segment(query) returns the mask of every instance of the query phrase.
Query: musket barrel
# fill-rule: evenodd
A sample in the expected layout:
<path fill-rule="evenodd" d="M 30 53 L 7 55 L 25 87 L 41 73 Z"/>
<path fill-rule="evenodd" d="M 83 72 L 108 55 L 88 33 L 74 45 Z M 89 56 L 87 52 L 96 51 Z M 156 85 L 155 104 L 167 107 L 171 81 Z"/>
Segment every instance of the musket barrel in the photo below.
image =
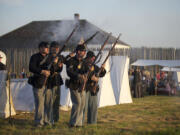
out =
<path fill-rule="evenodd" d="M 94 38 L 99 32 L 100 31 L 98 31 L 94 33 L 91 37 L 86 40 L 83 44 L 86 44 Z"/>
<path fill-rule="evenodd" d="M 94 64 L 101 53 L 108 41 L 112 33 L 110 33 L 107 37 L 102 46 L 101 47 L 101 48 L 96 57 L 94 61 Z"/>
<path fill-rule="evenodd" d="M 111 33 L 110 33 L 101 47 L 101 48 L 96 56 L 94 61 L 91 67 L 90 66 L 90 70 L 91 68 L 95 63 L 95 62 L 99 56 L 101 52 L 104 48 L 107 43 L 107 40 L 108 42 L 110 35 L 111 37 Z M 89 70 L 87 74 L 86 79 L 84 81 L 83 87 L 82 88 L 82 92 L 86 87 L 86 85 L 88 80 L 90 76 L 91 71 Z"/>
<path fill-rule="evenodd" d="M 97 74 L 97 76 L 99 76 L 101 72 L 102 68 L 102 65 L 104 65 L 109 57 L 111 53 L 115 47 L 119 39 L 121 34 L 120 33 L 116 40 L 109 52 L 103 63 L 100 68 L 100 69 Z M 98 84 L 98 82 L 95 82 L 93 88 L 92 87 L 92 92 L 96 93 L 94 92 L 96 92 L 96 88 Z"/>
<path fill-rule="evenodd" d="M 112 47 L 111 48 L 109 52 L 102 65 L 105 64 L 111 53 L 115 47 L 121 35 L 120 33 Z"/>
<path fill-rule="evenodd" d="M 60 50 L 58 54 L 60 54 L 65 48 L 70 39 L 78 27 L 78 26 L 77 24 L 70 34 L 66 40 L 63 46 Z"/>

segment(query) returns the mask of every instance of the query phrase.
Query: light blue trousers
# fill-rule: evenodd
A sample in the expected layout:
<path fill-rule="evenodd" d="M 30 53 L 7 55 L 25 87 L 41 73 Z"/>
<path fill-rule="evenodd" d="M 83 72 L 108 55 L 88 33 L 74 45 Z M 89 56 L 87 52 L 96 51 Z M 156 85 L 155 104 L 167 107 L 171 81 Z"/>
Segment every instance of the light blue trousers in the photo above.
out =
<path fill-rule="evenodd" d="M 33 88 L 34 99 L 35 105 L 35 119 L 34 117 L 35 121 L 35 124 L 40 125 L 38 124 L 43 125 L 44 125 L 44 108 L 45 94 L 46 88 L 44 87 L 40 89 L 36 88 Z"/>
<path fill-rule="evenodd" d="M 72 107 L 70 120 L 69 124 L 70 122 L 70 125 L 75 126 L 81 126 L 83 125 L 82 121 L 83 117 L 83 112 L 85 105 L 85 92 L 86 91 L 80 92 L 77 90 L 70 90 L 72 103 Z"/>
<path fill-rule="evenodd" d="M 97 122 L 97 109 L 98 111 L 97 107 L 98 109 L 97 102 L 97 95 L 91 95 L 91 93 L 92 92 L 88 91 L 86 93 L 86 101 L 84 110 L 83 115 L 83 124 L 85 121 L 85 115 L 87 112 L 87 123 L 90 124 L 96 124 Z"/>

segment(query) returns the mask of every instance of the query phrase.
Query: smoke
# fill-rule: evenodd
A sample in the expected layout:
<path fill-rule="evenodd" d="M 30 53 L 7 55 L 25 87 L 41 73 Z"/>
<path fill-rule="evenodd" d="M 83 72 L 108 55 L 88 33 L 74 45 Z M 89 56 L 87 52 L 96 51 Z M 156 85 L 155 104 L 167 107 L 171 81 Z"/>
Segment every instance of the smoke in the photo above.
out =
<path fill-rule="evenodd" d="M 76 22 L 74 21 L 68 22 L 70 21 L 61 21 L 59 22 L 55 25 L 54 25 L 49 28 L 49 32 L 50 30 L 53 34 L 50 39 L 50 40 L 55 41 L 64 42 L 69 35 L 75 27 L 76 26 Z"/>
<path fill-rule="evenodd" d="M 77 45 L 82 38 L 85 40 L 86 40 L 94 34 L 95 32 L 100 31 L 100 29 L 85 20 L 79 20 L 73 19 L 75 20 L 70 20 L 54 21 L 50 21 L 49 24 L 46 29 L 43 33 L 42 37 L 44 38 L 42 39 L 48 39 L 50 41 L 57 41 L 61 43 L 63 43 L 65 42 L 67 38 L 75 27 L 77 24 L 78 26 L 78 27 L 69 42 L 69 43 Z M 95 38 L 91 41 L 94 42 L 98 42 L 100 40 L 105 40 L 105 36 L 104 38 L 101 33 L 101 37 L 98 33 Z"/>

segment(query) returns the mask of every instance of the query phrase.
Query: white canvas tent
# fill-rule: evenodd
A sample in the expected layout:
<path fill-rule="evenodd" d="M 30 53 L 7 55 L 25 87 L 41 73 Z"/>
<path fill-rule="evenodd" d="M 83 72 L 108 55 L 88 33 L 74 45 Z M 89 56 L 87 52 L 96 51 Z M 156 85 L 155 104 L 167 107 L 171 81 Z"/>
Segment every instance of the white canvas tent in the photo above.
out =
<path fill-rule="evenodd" d="M 177 89 L 180 90 L 180 68 L 174 68 L 164 67 L 160 70 L 164 71 L 173 72 L 173 78 L 172 76 L 173 80 L 175 80 L 177 84 Z"/>
<path fill-rule="evenodd" d="M 106 69 L 108 73 L 102 79 L 101 78 L 99 83 L 100 87 L 100 90 L 98 94 L 98 106 L 100 107 L 125 103 L 132 103 L 132 99 L 131 97 L 129 83 L 128 74 L 129 58 L 125 56 L 111 56 L 108 60 L 106 65 Z M 15 79 L 11 81 L 12 94 L 14 105 L 16 110 L 28 111 L 32 111 L 34 108 L 34 100 L 32 91 L 32 87 L 27 83 L 27 79 Z M 64 108 L 69 107 L 73 106 L 72 105 L 70 97 L 70 91 L 63 85 L 62 84 L 61 91 L 61 96 L 60 103 Z M 64 65 L 62 73 L 62 75 L 64 81 L 68 77 L 66 73 L 66 69 Z M 102 62 L 103 60 L 107 54 L 106 52 L 102 57 Z M 66 56 L 67 53 L 62 54 Z M 108 71 L 111 69 L 110 73 Z"/>
<path fill-rule="evenodd" d="M 131 64 L 133 66 L 148 66 L 157 65 L 165 67 L 179 67 L 180 65 L 180 60 L 144 60 L 140 59 Z"/>
<path fill-rule="evenodd" d="M 9 87 L 9 81 L 7 81 L 7 71 L 0 71 L 0 117 L 5 118 L 9 117 L 10 115 L 14 115 L 16 114 L 13 103 L 11 95 L 9 92 L 10 92 Z M 0 55 L 2 58 L 1 62 L 6 65 L 6 56 L 4 52 L 0 51 Z"/>
<path fill-rule="evenodd" d="M 0 71 L 0 117 L 5 118 L 9 117 L 10 115 L 14 115 L 16 114 L 13 103 L 11 94 L 8 92 L 10 92 L 9 89 L 9 82 L 7 80 L 7 71 Z"/>
<path fill-rule="evenodd" d="M 173 80 L 175 80 L 177 84 L 177 90 L 180 90 L 180 72 L 175 72 L 177 71 L 173 72 L 173 78 L 172 76 Z"/>
<path fill-rule="evenodd" d="M 0 55 L 2 58 L 1 62 L 6 65 L 6 56 L 4 52 L 0 51 Z"/>
<path fill-rule="evenodd" d="M 27 83 L 27 80 L 29 79 L 12 79 L 11 82 L 11 86 L 12 96 L 14 104 L 14 106 L 16 110 L 27 111 L 33 111 L 34 109 L 34 99 L 33 95 L 32 86 Z"/>
<path fill-rule="evenodd" d="M 112 86 L 116 86 L 114 85 L 116 84 L 117 88 L 114 88 L 114 90 L 117 90 L 117 94 L 114 95 L 119 95 L 116 98 L 116 103 L 119 104 L 132 102 L 132 99 L 130 95 L 131 95 L 130 90 L 128 74 L 129 60 L 129 58 L 125 56 L 114 56 L 112 59 L 113 63 L 116 63 L 117 62 L 116 66 L 113 66 L 112 69 L 111 75 L 111 79 L 112 81 L 115 76 L 117 78 L 113 81 L 111 82 L 115 82 L 118 81 Z"/>

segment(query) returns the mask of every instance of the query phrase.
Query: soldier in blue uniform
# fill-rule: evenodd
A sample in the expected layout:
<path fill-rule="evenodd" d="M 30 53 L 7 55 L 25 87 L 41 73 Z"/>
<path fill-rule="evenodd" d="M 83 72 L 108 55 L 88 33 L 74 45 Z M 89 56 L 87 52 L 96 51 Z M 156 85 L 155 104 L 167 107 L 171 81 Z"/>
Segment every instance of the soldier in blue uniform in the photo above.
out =
<path fill-rule="evenodd" d="M 87 113 L 87 123 L 90 124 L 96 124 L 97 122 L 97 107 L 98 109 L 97 102 L 97 96 L 99 89 L 98 83 L 99 79 L 99 77 L 104 77 L 106 73 L 105 66 L 106 65 L 102 65 L 102 68 L 99 68 L 96 64 L 92 65 L 95 59 L 95 56 L 93 52 L 91 51 L 90 50 L 87 54 L 86 59 L 85 59 L 87 64 L 90 69 L 90 74 L 88 78 L 88 80 L 86 86 L 86 102 L 83 117 L 83 122 L 84 122 L 86 111 Z M 98 76 L 97 73 L 99 72 L 100 72 Z"/>
<path fill-rule="evenodd" d="M 85 91 L 82 90 L 83 84 L 83 82 L 88 71 L 88 69 L 84 61 L 84 57 L 86 53 L 86 49 L 84 45 L 78 45 L 76 49 L 76 54 L 75 56 L 70 58 L 66 64 L 66 67 L 67 73 L 70 78 L 70 79 L 68 82 L 67 86 L 70 90 L 71 97 L 72 103 L 72 107 L 70 121 L 69 123 L 71 127 L 78 127 L 83 126 L 82 120 L 83 118 L 83 112 L 85 105 Z"/>

